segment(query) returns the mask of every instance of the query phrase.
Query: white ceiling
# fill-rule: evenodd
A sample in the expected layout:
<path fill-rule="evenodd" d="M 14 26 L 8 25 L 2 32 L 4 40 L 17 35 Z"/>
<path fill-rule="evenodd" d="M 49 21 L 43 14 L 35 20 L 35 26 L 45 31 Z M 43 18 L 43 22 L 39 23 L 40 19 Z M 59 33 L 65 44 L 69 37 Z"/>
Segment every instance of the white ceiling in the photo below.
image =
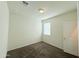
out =
<path fill-rule="evenodd" d="M 22 1 L 18 1 L 14 2 L 16 1 L 11 2 L 13 1 L 9 2 L 11 1 L 8 2 L 9 8 L 11 13 L 18 13 L 25 14 L 27 17 L 32 18 L 41 19 L 45 19 L 51 17 L 53 17 L 60 14 L 73 10 L 77 8 L 77 2 L 75 1 L 48 1 L 50 2 L 46 1 L 48 2 L 44 1 L 28 1 L 29 5 L 28 6 L 22 3 Z M 41 8 L 45 9 L 45 13 L 41 14 L 40 14 L 38 10 L 40 8 Z"/>

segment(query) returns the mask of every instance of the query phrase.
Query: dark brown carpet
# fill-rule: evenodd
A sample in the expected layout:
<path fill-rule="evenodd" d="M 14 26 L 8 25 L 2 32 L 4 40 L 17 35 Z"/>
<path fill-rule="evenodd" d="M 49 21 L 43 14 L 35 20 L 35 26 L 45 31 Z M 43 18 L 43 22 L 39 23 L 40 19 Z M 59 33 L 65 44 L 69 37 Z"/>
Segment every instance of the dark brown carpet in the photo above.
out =
<path fill-rule="evenodd" d="M 7 54 L 7 58 L 76 58 L 78 57 L 64 52 L 62 50 L 48 44 L 43 42 L 38 42 L 40 43 L 37 43 L 27 46 L 17 49 L 9 51 Z"/>

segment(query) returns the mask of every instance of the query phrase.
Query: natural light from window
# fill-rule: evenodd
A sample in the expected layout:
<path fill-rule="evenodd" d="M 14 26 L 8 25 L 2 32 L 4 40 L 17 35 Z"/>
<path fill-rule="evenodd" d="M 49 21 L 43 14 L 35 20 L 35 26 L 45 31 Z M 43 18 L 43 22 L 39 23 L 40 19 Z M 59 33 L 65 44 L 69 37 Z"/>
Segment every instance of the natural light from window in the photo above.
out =
<path fill-rule="evenodd" d="M 44 23 L 44 35 L 50 35 L 50 23 L 48 22 L 49 23 Z"/>

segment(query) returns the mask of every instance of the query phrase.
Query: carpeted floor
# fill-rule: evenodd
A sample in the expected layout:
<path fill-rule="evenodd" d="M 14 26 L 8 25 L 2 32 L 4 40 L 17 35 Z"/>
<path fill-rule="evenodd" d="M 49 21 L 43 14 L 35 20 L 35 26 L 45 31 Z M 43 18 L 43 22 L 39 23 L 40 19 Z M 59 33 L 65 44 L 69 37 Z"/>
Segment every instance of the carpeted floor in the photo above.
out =
<path fill-rule="evenodd" d="M 50 45 L 44 42 L 40 42 L 38 43 L 37 43 L 27 46 L 13 50 L 9 51 L 7 54 L 7 58 L 76 58 L 78 57 L 64 52 L 60 49 Z"/>

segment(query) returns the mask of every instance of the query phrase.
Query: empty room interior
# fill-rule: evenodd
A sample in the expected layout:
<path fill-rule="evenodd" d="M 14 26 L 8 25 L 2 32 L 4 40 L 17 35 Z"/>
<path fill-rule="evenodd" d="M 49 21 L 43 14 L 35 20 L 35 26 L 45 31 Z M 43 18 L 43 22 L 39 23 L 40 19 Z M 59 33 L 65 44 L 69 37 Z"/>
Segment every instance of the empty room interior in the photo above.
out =
<path fill-rule="evenodd" d="M 8 1 L 6 2 L 0 2 L 0 19 L 1 19 L 5 19 L 3 20 L 4 21 L 0 20 L 1 25 L 5 24 L 3 25 L 5 26 L 0 26 L 1 28 L 0 33 L 2 33 L 2 35 L 0 39 L 4 39 L 4 40 L 0 41 L 0 48 L 2 43 L 3 44 L 2 46 L 3 46 L 0 50 L 1 50 L 0 57 L 13 58 L 78 58 L 79 55 L 78 50 L 78 39 L 77 22 L 77 2 L 75 1 Z M 7 40 L 5 40 L 6 38 L 7 38 Z M 2 37 L 7 37 L 5 38 Z M 3 18 L 2 16 L 3 14 Z M 5 42 L 3 43 L 1 42 Z"/>

